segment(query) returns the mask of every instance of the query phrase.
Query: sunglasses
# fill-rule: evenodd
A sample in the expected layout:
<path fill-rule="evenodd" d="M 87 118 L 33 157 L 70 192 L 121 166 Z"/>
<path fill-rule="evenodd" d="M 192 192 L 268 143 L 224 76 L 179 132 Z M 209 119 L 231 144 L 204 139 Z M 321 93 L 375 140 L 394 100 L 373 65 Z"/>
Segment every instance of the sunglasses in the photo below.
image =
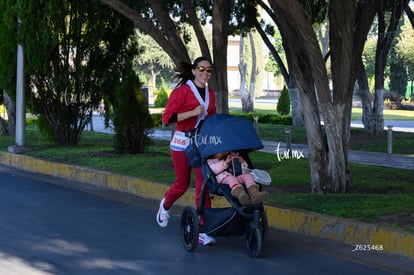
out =
<path fill-rule="evenodd" d="M 213 71 L 213 67 L 207 67 L 199 66 L 195 68 L 200 72 L 208 71 L 206 72 L 211 73 Z"/>

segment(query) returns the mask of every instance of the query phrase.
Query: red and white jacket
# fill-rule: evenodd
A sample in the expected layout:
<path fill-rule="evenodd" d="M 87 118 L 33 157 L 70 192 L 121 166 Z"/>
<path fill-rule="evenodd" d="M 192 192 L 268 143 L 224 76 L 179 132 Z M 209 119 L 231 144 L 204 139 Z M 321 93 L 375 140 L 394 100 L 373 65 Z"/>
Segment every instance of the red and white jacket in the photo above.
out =
<path fill-rule="evenodd" d="M 175 114 L 191 111 L 201 104 L 200 103 L 195 96 L 193 92 L 188 84 L 183 84 L 173 90 L 169 97 L 166 107 L 164 111 L 162 119 L 165 125 L 170 125 L 176 123 L 175 131 L 183 131 L 185 132 L 195 128 L 198 118 L 199 117 L 192 117 L 185 120 L 180 121 L 176 122 L 170 122 L 171 117 Z M 208 87 L 209 98 L 209 102 L 207 110 L 207 114 L 206 118 L 214 114 L 216 114 L 215 95 L 212 89 Z"/>

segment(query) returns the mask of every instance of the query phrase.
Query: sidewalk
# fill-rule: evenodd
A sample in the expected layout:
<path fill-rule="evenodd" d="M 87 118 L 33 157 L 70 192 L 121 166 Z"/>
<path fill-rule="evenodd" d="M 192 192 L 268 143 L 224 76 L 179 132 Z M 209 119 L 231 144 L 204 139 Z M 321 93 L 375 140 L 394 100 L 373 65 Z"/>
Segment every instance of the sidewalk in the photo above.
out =
<path fill-rule="evenodd" d="M 348 154 L 348 158 L 350 163 L 354 163 L 368 165 L 385 167 L 403 169 L 410 170 L 414 170 L 414 157 L 407 156 L 403 155 L 382 153 L 373 152 L 365 151 L 349 150 Z M 285 143 L 268 141 L 262 141 L 264 148 L 260 151 L 268 153 L 277 153 L 276 151 L 278 147 L 282 151 L 287 149 Z M 300 151 L 306 159 L 309 157 L 309 151 L 307 145 L 296 144 L 292 144 L 291 149 L 294 151 Z"/>
<path fill-rule="evenodd" d="M 379 153 L 374 152 L 362 151 L 350 150 L 348 153 L 349 162 L 353 163 L 369 165 L 403 169 L 410 170 L 414 170 L 414 157 L 407 156 L 395 154 Z M 274 141 L 262 140 L 264 148 L 258 151 L 269 153 L 277 154 L 277 150 L 279 147 L 279 152 L 282 152 L 286 150 L 286 143 Z M 154 138 L 165 140 L 169 140 L 171 136 L 171 130 L 156 130 L 150 135 Z M 308 146 L 300 144 L 292 144 L 292 150 L 298 152 L 302 157 L 309 158 L 309 153 Z"/>

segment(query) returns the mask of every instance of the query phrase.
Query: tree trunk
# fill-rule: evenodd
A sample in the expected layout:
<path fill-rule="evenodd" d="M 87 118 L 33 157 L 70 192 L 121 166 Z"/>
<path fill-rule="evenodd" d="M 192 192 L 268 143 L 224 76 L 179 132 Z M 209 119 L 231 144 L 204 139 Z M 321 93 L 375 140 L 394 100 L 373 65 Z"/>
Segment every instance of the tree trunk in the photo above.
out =
<path fill-rule="evenodd" d="M 351 181 L 349 167 L 348 156 L 353 90 L 356 77 L 355 70 L 355 58 L 360 55 L 359 51 L 355 56 L 354 46 L 355 42 L 354 29 L 356 18 L 353 1 L 344 1 L 337 0 L 329 2 L 330 43 L 331 53 L 332 91 L 329 90 L 320 97 L 326 97 L 326 101 L 322 100 L 325 104 L 321 104 L 324 113 L 325 129 L 327 137 L 329 159 L 328 170 L 333 186 L 328 186 L 331 192 L 338 193 L 345 193 L 351 186 Z"/>
<path fill-rule="evenodd" d="M 378 135 L 384 132 L 384 119 L 383 115 L 384 105 L 384 89 L 382 88 L 375 90 L 375 94 L 373 108 L 372 126 L 373 128 L 374 134 Z"/>
<path fill-rule="evenodd" d="M 309 145 L 311 172 L 311 186 L 313 192 L 321 192 L 344 193 L 351 184 L 348 160 L 347 156 L 349 139 L 350 119 L 352 104 L 353 85 L 355 81 L 354 68 L 354 48 L 353 39 L 355 22 L 354 1 L 329 1 L 329 12 L 333 89 L 329 89 L 328 75 L 315 32 L 309 18 L 299 1 L 290 1 L 274 0 L 269 2 L 278 15 L 276 22 L 286 42 L 288 53 L 287 58 L 292 67 L 300 88 L 301 102 L 303 107 L 304 119 Z M 323 128 L 320 124 L 319 109 L 323 117 Z"/>
<path fill-rule="evenodd" d="M 331 110 L 330 114 L 324 117 L 326 136 L 327 136 L 328 150 L 328 183 L 326 186 L 326 191 L 334 193 L 345 193 L 351 186 L 351 182 L 349 170 L 348 156 L 349 138 L 349 125 L 347 117 L 350 117 L 350 112 L 348 111 L 349 103 L 335 104 L 335 110 Z"/>
<path fill-rule="evenodd" d="M 242 33 L 240 34 L 239 55 L 239 62 L 238 66 L 240 75 L 240 93 L 242 109 L 242 113 L 248 113 L 252 105 L 252 102 L 250 98 L 249 94 L 246 90 L 246 86 L 247 86 L 246 82 L 247 65 L 244 58 L 245 54 L 245 47 L 244 40 L 245 42 L 244 34 Z"/>
<path fill-rule="evenodd" d="M 245 39 L 243 35 L 243 33 L 240 34 L 239 53 L 239 62 L 238 66 L 240 77 L 240 85 L 239 90 L 242 103 L 242 110 L 243 108 L 243 102 L 246 96 L 246 85 L 247 87 L 246 81 L 246 77 L 247 65 L 244 58 L 245 54 L 244 52 L 245 50 L 244 43 Z"/>
<path fill-rule="evenodd" d="M 379 1 L 380 3 L 378 11 L 378 38 L 375 61 L 375 93 L 372 116 L 372 120 L 374 134 L 380 135 L 384 130 L 384 120 L 383 116 L 384 98 L 384 76 L 387 56 L 390 50 L 402 13 L 403 7 L 407 0 L 401 1 L 392 1 L 391 16 L 386 16 L 385 14 L 388 10 L 385 1 Z M 388 28 L 386 28 L 386 17 L 389 21 Z"/>
<path fill-rule="evenodd" d="M 152 22 L 143 17 L 143 16 L 140 12 L 133 9 L 127 5 L 121 0 L 101 0 L 101 2 L 111 7 L 131 20 L 142 30 L 147 33 L 164 49 L 174 62 L 176 64 L 181 61 L 189 62 L 191 61 L 188 55 L 186 48 L 169 15 L 165 10 L 159 0 L 154 0 L 147 2 L 150 4 L 156 18 L 160 19 L 159 25 L 160 23 L 164 31 L 160 31 Z"/>
<path fill-rule="evenodd" d="M 254 101 L 256 82 L 257 77 L 258 73 L 257 66 L 256 64 L 257 60 L 255 45 L 252 33 L 253 32 L 249 32 L 249 37 L 251 52 L 252 59 L 251 70 L 249 88 L 249 90 L 247 94 L 247 102 L 245 102 L 244 108 L 243 112 L 254 112 Z"/>
<path fill-rule="evenodd" d="M 310 171 L 311 177 L 311 193 L 324 193 L 328 191 L 324 185 L 324 184 L 328 182 L 327 150 L 326 138 L 321 130 L 320 122 L 321 118 L 320 118 L 317 100 L 312 87 L 306 90 L 310 92 L 308 93 L 303 90 L 299 90 L 301 94 L 303 110 L 304 125 L 306 129 L 306 133 L 309 147 Z"/>
<path fill-rule="evenodd" d="M 156 70 L 151 70 L 151 76 L 152 90 L 153 92 L 156 91 L 156 81 L 158 73 L 156 72 L 154 71 Z"/>
<path fill-rule="evenodd" d="M 318 31 L 318 35 L 321 45 L 321 51 L 324 59 L 325 59 L 328 53 L 329 49 L 329 26 L 328 24 L 324 24 L 320 26 L 319 27 L 317 31 Z"/>
<path fill-rule="evenodd" d="M 302 107 L 300 99 L 299 90 L 296 86 L 292 87 L 288 86 L 288 90 L 291 104 L 291 108 L 292 124 L 293 127 L 302 127 L 304 126 L 303 117 Z"/>
<path fill-rule="evenodd" d="M 367 89 L 363 89 L 359 88 L 359 92 L 361 100 L 362 110 L 363 110 L 362 115 L 362 121 L 364 128 L 364 129 L 367 133 L 371 133 L 371 134 L 375 132 L 374 128 L 375 129 L 372 111 L 372 97 L 369 90 Z"/>
<path fill-rule="evenodd" d="M 199 19 L 196 12 L 196 8 L 193 6 L 192 1 L 188 0 L 185 0 L 181 1 L 186 12 L 193 27 L 198 42 L 200 46 L 201 52 L 203 56 L 211 60 L 212 60 L 207 40 L 205 36 Z"/>
<path fill-rule="evenodd" d="M 222 0 L 220 1 L 214 1 L 213 8 L 213 56 L 214 60 L 213 60 L 216 71 L 213 78 L 212 86 L 216 93 L 218 94 L 216 102 L 217 113 L 228 113 L 228 89 L 227 74 L 225 73 L 227 70 L 227 47 L 228 41 L 230 12 L 231 8 L 234 4 L 234 0 Z"/>
<path fill-rule="evenodd" d="M 6 108 L 8 119 L 7 132 L 9 136 L 15 136 L 16 132 L 16 104 L 14 100 L 9 96 L 5 90 L 4 90 L 3 94 L 4 98 L 4 104 Z"/>
<path fill-rule="evenodd" d="M 292 69 L 287 70 L 283 62 L 271 41 L 269 39 L 266 34 L 257 20 L 255 20 L 254 23 L 255 29 L 258 31 L 264 42 L 275 59 L 275 60 L 278 65 L 282 75 L 286 83 L 288 83 L 288 90 L 291 102 L 292 123 L 294 127 L 304 127 L 302 107 L 300 100 L 299 89 Z M 275 22 L 277 22 L 277 18 L 273 10 L 268 7 L 263 1 L 258 1 L 259 5 L 268 13 Z M 288 47 L 284 47 L 285 51 L 288 56 Z M 282 40 L 285 41 L 286 37 L 285 39 L 282 35 Z M 282 43 L 285 45 L 285 42 Z"/>
<path fill-rule="evenodd" d="M 289 73 L 288 90 L 291 104 L 291 108 L 292 122 L 293 127 L 302 127 L 304 126 L 304 122 L 302 106 L 300 96 L 300 91 L 297 84 L 295 76 L 292 72 L 290 75 Z M 291 71 L 291 69 L 288 70 Z M 317 102 L 314 103 L 317 104 Z"/>
<path fill-rule="evenodd" d="M 8 136 L 7 124 L 5 120 L 1 117 L 0 118 L 0 136 Z"/>
<path fill-rule="evenodd" d="M 356 79 L 357 77 L 358 95 L 360 96 L 362 107 L 363 112 L 362 113 L 362 121 L 364 128 L 367 133 L 374 133 L 374 128 L 372 116 L 372 97 L 369 90 L 368 80 L 362 60 L 362 58 L 359 58 L 356 64 L 357 68 L 357 72 Z"/>

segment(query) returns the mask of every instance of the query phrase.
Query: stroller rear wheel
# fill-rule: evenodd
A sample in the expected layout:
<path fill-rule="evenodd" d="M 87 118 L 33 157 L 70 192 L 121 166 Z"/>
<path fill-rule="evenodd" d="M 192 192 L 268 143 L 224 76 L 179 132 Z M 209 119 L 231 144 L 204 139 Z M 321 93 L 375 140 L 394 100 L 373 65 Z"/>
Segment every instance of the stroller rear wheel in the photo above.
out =
<path fill-rule="evenodd" d="M 262 235 L 262 239 L 264 244 L 267 240 L 268 236 L 268 222 L 267 217 L 265 212 L 263 210 L 263 212 L 259 218 L 259 225 Z"/>
<path fill-rule="evenodd" d="M 249 224 L 246 231 L 245 240 L 247 249 L 250 256 L 255 258 L 259 256 L 261 254 L 263 237 L 262 238 L 262 233 L 261 228 L 253 226 L 252 224 Z"/>
<path fill-rule="evenodd" d="M 192 207 L 188 206 L 183 209 L 183 211 L 181 217 L 181 236 L 182 242 L 187 251 L 192 252 L 196 249 L 198 242 L 199 229 L 199 225 L 198 216 L 196 210 Z"/>

